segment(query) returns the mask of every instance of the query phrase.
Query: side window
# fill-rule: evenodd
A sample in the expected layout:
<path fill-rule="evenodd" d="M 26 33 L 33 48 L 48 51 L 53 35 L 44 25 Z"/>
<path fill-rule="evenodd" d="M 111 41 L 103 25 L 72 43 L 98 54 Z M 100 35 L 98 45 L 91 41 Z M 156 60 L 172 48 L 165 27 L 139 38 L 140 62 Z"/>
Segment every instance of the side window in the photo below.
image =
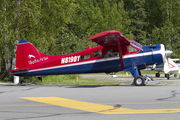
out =
<path fill-rule="evenodd" d="M 119 52 L 118 54 L 117 50 L 113 49 L 112 49 L 108 50 L 108 51 L 105 56 L 106 57 L 112 57 L 119 56 Z"/>
<path fill-rule="evenodd" d="M 96 51 L 92 53 L 93 57 L 102 56 L 102 51 L 100 50 L 98 51 Z"/>
<path fill-rule="evenodd" d="M 90 57 L 90 55 L 88 54 L 83 55 L 81 56 L 81 60 L 89 59 Z"/>

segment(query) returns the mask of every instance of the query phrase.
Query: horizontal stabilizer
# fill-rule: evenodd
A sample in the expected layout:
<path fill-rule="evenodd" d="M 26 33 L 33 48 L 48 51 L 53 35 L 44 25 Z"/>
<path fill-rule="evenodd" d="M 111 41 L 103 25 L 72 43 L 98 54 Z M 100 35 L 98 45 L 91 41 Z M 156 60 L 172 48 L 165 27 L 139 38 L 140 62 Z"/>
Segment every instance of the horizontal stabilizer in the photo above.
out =
<path fill-rule="evenodd" d="M 177 65 L 175 65 L 177 64 L 173 62 L 173 59 L 172 61 L 169 57 L 168 59 L 164 64 L 164 72 L 165 74 L 172 73 L 178 73 L 179 71 L 179 69 Z"/>
<path fill-rule="evenodd" d="M 28 69 L 12 69 L 14 70 L 8 70 L 12 73 L 21 72 L 28 72 L 30 70 Z"/>

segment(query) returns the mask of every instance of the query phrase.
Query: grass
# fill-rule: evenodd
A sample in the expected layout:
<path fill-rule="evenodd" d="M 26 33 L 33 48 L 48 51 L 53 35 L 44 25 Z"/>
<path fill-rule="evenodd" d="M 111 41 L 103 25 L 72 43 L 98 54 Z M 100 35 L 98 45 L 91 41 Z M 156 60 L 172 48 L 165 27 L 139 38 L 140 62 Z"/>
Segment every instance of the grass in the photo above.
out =
<path fill-rule="evenodd" d="M 146 75 L 150 74 L 154 74 L 154 75 L 159 72 L 155 71 L 141 71 L 141 74 L 145 75 L 148 74 Z M 126 72 L 124 71 L 120 71 L 115 74 L 119 75 L 117 74 L 122 74 L 126 75 Z M 106 73 L 92 73 L 95 74 L 102 75 L 106 75 Z M 160 74 L 165 74 L 162 72 L 160 72 Z M 129 71 L 128 74 L 131 74 Z M 86 73 L 89 74 L 93 74 L 91 73 Z"/>
<path fill-rule="evenodd" d="M 108 85 L 118 85 L 117 82 L 113 81 L 101 81 L 97 80 L 99 81 L 92 79 L 83 79 L 78 75 L 51 75 L 53 76 L 49 76 L 43 77 L 42 83 L 41 81 L 40 81 L 35 77 L 29 77 L 26 82 L 29 83 L 37 84 L 52 85 L 105 85 L 103 86 Z"/>
<path fill-rule="evenodd" d="M 53 75 L 49 76 L 43 77 L 43 81 L 42 82 L 35 77 L 29 77 L 26 82 L 29 83 L 37 84 L 52 85 L 120 85 L 116 83 L 118 82 L 116 81 L 106 81 L 100 80 L 88 79 L 84 79 L 82 78 L 78 75 Z M 151 71 L 141 71 L 141 73 L 145 75 L 148 74 L 154 74 L 157 72 Z M 107 75 L 104 73 L 93 73 L 93 75 Z M 115 73 L 118 74 L 122 74 L 126 75 L 126 72 L 122 71 Z M 20 77 L 20 82 L 23 81 L 24 78 L 22 77 Z M 129 71 L 128 74 L 130 74 Z"/>

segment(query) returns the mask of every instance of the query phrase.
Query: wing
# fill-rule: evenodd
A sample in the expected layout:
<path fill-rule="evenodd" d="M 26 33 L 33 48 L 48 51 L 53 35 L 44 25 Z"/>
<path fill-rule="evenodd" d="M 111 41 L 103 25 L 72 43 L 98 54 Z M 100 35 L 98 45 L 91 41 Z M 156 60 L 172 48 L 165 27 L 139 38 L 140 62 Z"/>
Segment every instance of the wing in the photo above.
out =
<path fill-rule="evenodd" d="M 87 40 L 91 40 L 102 46 L 104 46 L 104 47 L 117 45 L 117 44 L 119 41 L 121 45 L 129 45 L 130 43 L 130 41 L 122 34 L 118 31 L 114 30 L 108 30 L 110 31 L 105 31 L 97 34 L 87 39 Z"/>
<path fill-rule="evenodd" d="M 105 31 L 97 34 L 87 39 L 87 40 L 91 40 L 104 47 L 108 47 L 113 46 L 118 48 L 119 55 L 122 69 L 126 68 L 124 66 L 123 56 L 122 58 L 123 55 L 122 50 L 122 46 L 127 45 L 131 44 L 130 43 L 130 41 L 122 34 L 118 31 L 114 30 L 108 30 L 110 31 Z"/>

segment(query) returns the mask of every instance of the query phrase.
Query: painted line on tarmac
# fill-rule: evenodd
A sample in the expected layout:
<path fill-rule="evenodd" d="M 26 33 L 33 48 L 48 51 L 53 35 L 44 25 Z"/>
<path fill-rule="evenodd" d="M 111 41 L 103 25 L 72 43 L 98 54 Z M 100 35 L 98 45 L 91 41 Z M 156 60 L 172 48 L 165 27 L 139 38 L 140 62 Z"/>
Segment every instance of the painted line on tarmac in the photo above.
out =
<path fill-rule="evenodd" d="M 172 109 L 140 109 L 138 110 L 134 109 L 122 108 L 117 106 L 117 107 L 106 105 L 94 103 L 80 101 L 63 98 L 57 97 L 20 97 L 20 98 L 37 102 L 44 103 L 52 105 L 54 105 L 69 108 L 81 110 L 86 111 L 97 113 L 104 114 L 139 114 L 156 113 L 180 113 L 180 108 Z"/>
<path fill-rule="evenodd" d="M 122 104 L 120 105 L 127 104 L 141 104 L 139 105 L 144 104 L 169 104 L 180 103 L 180 102 L 143 102 L 139 103 L 102 103 L 105 104 L 109 105 L 114 104 Z"/>

